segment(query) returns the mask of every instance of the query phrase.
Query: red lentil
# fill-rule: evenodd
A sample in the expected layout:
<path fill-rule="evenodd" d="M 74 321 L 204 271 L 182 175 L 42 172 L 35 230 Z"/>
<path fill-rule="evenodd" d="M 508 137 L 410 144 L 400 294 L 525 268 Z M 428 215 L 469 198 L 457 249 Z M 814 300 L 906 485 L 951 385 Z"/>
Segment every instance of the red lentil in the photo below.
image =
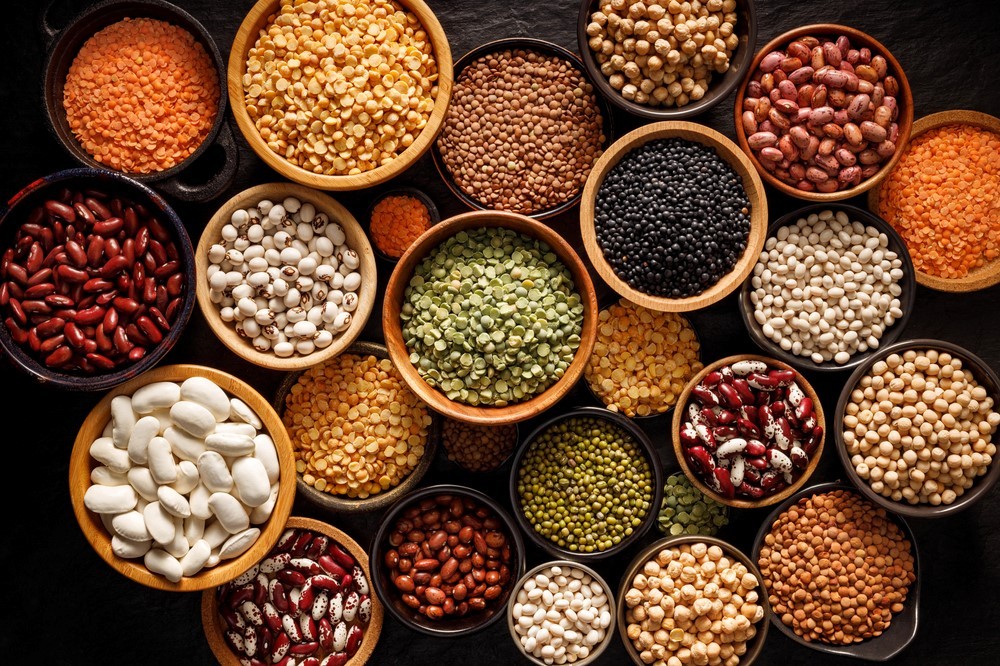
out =
<path fill-rule="evenodd" d="M 425 204 L 415 197 L 406 195 L 391 195 L 382 199 L 375 205 L 370 222 L 370 231 L 378 249 L 388 256 L 395 258 L 401 257 L 415 240 L 431 226 L 430 212 Z"/>

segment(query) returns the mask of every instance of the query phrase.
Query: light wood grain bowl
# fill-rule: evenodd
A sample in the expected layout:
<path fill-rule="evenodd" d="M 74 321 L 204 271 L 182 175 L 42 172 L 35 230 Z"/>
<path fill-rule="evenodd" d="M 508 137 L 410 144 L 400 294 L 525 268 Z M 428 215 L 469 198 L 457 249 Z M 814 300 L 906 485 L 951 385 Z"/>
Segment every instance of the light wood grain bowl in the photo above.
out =
<path fill-rule="evenodd" d="M 412 143 L 388 163 L 368 171 L 352 175 L 332 175 L 318 174 L 295 165 L 268 147 L 247 112 L 242 80 L 247 66 L 247 57 L 269 19 L 284 3 L 279 0 L 258 0 L 246 15 L 235 36 L 229 56 L 227 75 L 230 104 L 239 129 L 255 153 L 269 166 L 282 175 L 298 183 L 323 190 L 336 191 L 347 191 L 367 188 L 387 181 L 399 175 L 426 153 L 438 134 L 450 101 L 453 82 L 453 62 L 447 35 L 431 8 L 422 0 L 396 0 L 394 1 L 417 16 L 431 43 L 438 73 L 438 89 L 433 109 L 425 125 Z"/>
<path fill-rule="evenodd" d="M 394 504 L 407 493 L 415 489 L 432 465 L 442 435 L 443 417 L 433 410 L 428 410 L 432 419 L 423 455 L 412 471 L 395 486 L 366 498 L 353 498 L 322 491 L 309 484 L 298 473 L 296 479 L 298 496 L 305 499 L 319 508 L 332 513 L 354 513 L 377 512 Z M 276 392 L 272 405 L 279 416 L 283 416 L 286 397 L 305 370 L 298 370 L 287 375 Z M 364 357 L 371 355 L 379 359 L 390 358 L 386 346 L 371 342 L 357 341 L 343 352 Z"/>
<path fill-rule="evenodd" d="M 222 666 L 240 666 L 240 660 L 230 648 L 224 637 L 225 622 L 220 614 L 216 588 L 203 590 L 201 601 L 201 614 L 204 633 L 213 653 Z M 360 565 L 368 580 L 372 581 L 372 576 L 367 552 L 348 534 L 328 523 L 308 517 L 290 516 L 284 525 L 288 529 L 302 529 L 325 535 L 343 546 L 355 559 Z M 384 615 L 384 607 L 376 595 L 370 594 L 372 605 L 372 613 L 359 649 L 347 662 L 347 666 L 361 666 L 369 661 L 381 634 Z"/>
<path fill-rule="evenodd" d="M 710 547 L 714 545 L 722 549 L 725 556 L 742 563 L 759 581 L 759 589 L 763 587 L 764 578 L 755 561 L 730 543 L 714 537 L 695 535 L 681 535 L 661 538 L 640 551 L 628 565 L 620 581 L 616 596 L 616 620 L 618 633 L 632 662 L 637 666 L 645 666 L 632 642 L 627 635 L 628 623 L 626 619 L 628 608 L 625 598 L 634 577 L 641 572 L 645 563 L 656 558 L 659 552 L 666 549 L 674 549 L 686 544 L 703 543 Z M 749 666 L 757 661 L 762 652 L 768 634 L 772 613 L 766 594 L 759 594 L 758 603 L 764 610 L 764 617 L 755 624 L 756 634 L 748 643 L 746 652 L 739 658 L 739 666 Z"/>
<path fill-rule="evenodd" d="M 602 156 L 591 171 L 583 191 L 580 214 L 581 232 L 586 253 L 598 274 L 614 291 L 635 303 L 653 310 L 668 312 L 688 312 L 706 307 L 724 298 L 739 287 L 750 274 L 765 241 L 768 218 L 768 206 L 763 184 L 750 159 L 726 136 L 704 125 L 686 121 L 662 121 L 641 126 L 618 139 Z M 751 206 L 751 220 L 747 246 L 736 265 L 716 283 L 699 294 L 683 298 L 672 298 L 650 295 L 635 289 L 619 277 L 605 258 L 596 236 L 595 221 L 595 209 L 597 196 L 607 174 L 626 154 L 650 141 L 669 138 L 679 138 L 711 147 L 740 177 Z"/>
<path fill-rule="evenodd" d="M 898 162 L 909 139 L 914 116 L 914 105 L 912 91 L 904 70 L 900 64 L 888 49 L 872 36 L 855 28 L 837 24 L 824 23 L 801 26 L 778 35 L 759 50 L 741 82 L 735 97 L 735 133 L 740 147 L 750 158 L 754 166 L 765 182 L 780 192 L 792 197 L 814 202 L 829 202 L 845 200 L 868 191 L 882 181 Z M 816 192 L 806 192 L 783 182 L 765 169 L 747 143 L 747 137 L 742 124 L 743 101 L 749 83 L 763 58 L 772 51 L 782 49 L 796 39 L 810 35 L 820 38 L 846 35 L 850 39 L 853 48 L 868 47 L 874 55 L 882 55 L 888 62 L 889 74 L 896 77 L 899 84 L 897 99 L 899 114 L 897 121 L 899 129 L 896 151 L 875 175 L 850 188 L 828 193 Z"/>
<path fill-rule="evenodd" d="M 306 368 L 338 355 L 353 343 L 363 331 L 377 299 L 377 267 L 373 249 L 363 228 L 345 207 L 323 192 L 295 183 L 276 182 L 257 185 L 235 195 L 220 207 L 204 227 L 195 254 L 197 301 L 203 316 L 218 339 L 231 351 L 243 359 L 263 368 L 281 371 L 290 371 Z M 222 321 L 219 306 L 211 301 L 207 273 L 209 265 L 208 254 L 212 245 L 221 241 L 221 230 L 228 223 L 234 210 L 255 206 L 261 200 L 265 198 L 277 203 L 290 196 L 313 203 L 318 212 L 325 212 L 332 222 L 337 222 L 342 226 L 346 235 L 346 244 L 358 253 L 360 260 L 359 271 L 362 277 L 357 308 L 352 314 L 352 321 L 348 329 L 335 335 L 332 345 L 305 355 L 296 353 L 288 357 L 279 357 L 272 351 L 259 352 L 249 341 L 238 334 L 233 323 Z"/>
<path fill-rule="evenodd" d="M 671 436 L 673 449 L 682 471 L 695 486 L 709 497 L 729 507 L 741 509 L 753 509 L 773 505 L 780 502 L 797 491 L 805 485 L 816 469 L 822 456 L 828 430 L 823 408 L 818 395 L 815 390 L 801 372 L 793 366 L 772 357 L 752 354 L 740 354 L 723 358 L 708 365 L 687 384 L 679 398 L 673 417 Z M 718 493 L 704 483 L 691 468 L 684 453 L 680 437 L 680 431 L 687 413 L 687 406 L 691 399 L 691 392 L 706 375 L 726 365 L 730 365 L 740 360 L 755 360 L 767 363 L 770 367 L 791 370 L 796 373 L 796 382 L 805 394 L 812 400 L 817 425 L 823 428 L 823 435 L 806 468 L 792 484 L 783 490 L 756 501 L 737 498 L 729 499 Z"/>
<path fill-rule="evenodd" d="M 916 283 L 939 291 L 956 293 L 977 291 L 1000 283 L 1000 257 L 970 271 L 967 275 L 961 278 L 942 278 L 915 269 Z M 923 116 L 914 123 L 909 136 L 910 141 L 930 130 L 949 125 L 966 125 L 990 131 L 1000 135 L 1000 118 L 976 111 L 966 110 L 951 110 Z M 886 179 L 883 179 L 868 192 L 867 203 L 869 210 L 882 217 L 887 217 L 882 213 L 879 198 Z"/>
<path fill-rule="evenodd" d="M 101 558 L 115 570 L 133 581 L 151 588 L 175 592 L 192 592 L 214 587 L 235 578 L 257 561 L 274 546 L 283 531 L 295 498 L 295 466 L 290 442 L 279 417 L 266 400 L 251 386 L 233 375 L 208 367 L 190 364 L 178 364 L 155 368 L 111 390 L 89 413 L 78 432 L 70 457 L 69 468 L 69 488 L 74 514 L 86 539 Z M 207 378 L 226 391 L 230 396 L 240 398 L 257 414 L 263 423 L 262 431 L 268 433 L 274 442 L 279 457 L 280 475 L 278 498 L 268 521 L 260 526 L 261 534 L 255 543 L 239 557 L 203 569 L 195 575 L 181 578 L 176 584 L 147 569 L 140 558 L 134 560 L 119 558 L 111 549 L 111 536 L 99 515 L 88 510 L 84 504 L 84 495 L 91 484 L 90 473 L 99 464 L 89 453 L 90 446 L 102 433 L 110 418 L 110 406 L 113 398 L 120 395 L 132 395 L 138 388 L 154 382 L 165 381 L 181 382 L 195 376 Z"/>
<path fill-rule="evenodd" d="M 434 410 L 457 420 L 484 425 L 521 422 L 539 414 L 558 402 L 581 378 L 596 339 L 598 311 L 596 293 L 586 266 L 570 245 L 554 230 L 538 221 L 524 215 L 495 211 L 474 211 L 457 215 L 434 226 L 419 237 L 398 262 L 390 278 L 384 301 L 382 325 L 390 357 L 411 389 Z M 545 242 L 571 273 L 575 288 L 584 306 L 584 318 L 580 335 L 581 341 L 573 360 L 563 376 L 546 390 L 525 401 L 502 407 L 471 406 L 447 398 L 444 393 L 426 383 L 409 360 L 409 352 L 403 339 L 400 314 L 407 286 L 415 269 L 425 256 L 448 238 L 461 231 L 485 227 L 502 227 Z"/>

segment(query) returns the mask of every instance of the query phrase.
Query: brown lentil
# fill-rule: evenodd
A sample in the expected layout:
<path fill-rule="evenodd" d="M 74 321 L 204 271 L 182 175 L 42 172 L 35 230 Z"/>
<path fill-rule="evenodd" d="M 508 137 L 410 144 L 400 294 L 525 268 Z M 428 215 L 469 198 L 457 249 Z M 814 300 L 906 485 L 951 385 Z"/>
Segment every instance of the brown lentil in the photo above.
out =
<path fill-rule="evenodd" d="M 483 426 L 451 419 L 446 419 L 442 431 L 442 442 L 446 450 L 448 459 L 470 471 L 483 472 L 494 470 L 504 462 L 513 450 L 517 442 L 518 428 L 513 424 L 507 424 Z"/>
<path fill-rule="evenodd" d="M 896 523 L 888 518 L 887 513 L 852 491 L 840 489 L 803 498 L 779 516 L 766 536 L 758 560 L 773 613 L 805 641 L 847 645 L 881 635 L 889 626 L 893 615 L 903 610 L 909 589 L 915 579 L 914 562 L 910 542 Z"/>
<path fill-rule="evenodd" d="M 599 313 L 598 337 L 585 372 L 587 384 L 609 410 L 623 413 L 629 417 L 661 414 L 673 407 L 687 382 L 704 367 L 699 358 L 700 344 L 688 319 L 680 314 L 653 311 L 623 298 Z"/>
<path fill-rule="evenodd" d="M 444 165 L 455 184 L 461 191 L 487 208 L 526 214 L 531 214 L 553 208 L 571 199 L 581 191 L 594 163 L 601 155 L 605 139 L 602 116 L 595 92 L 581 70 L 570 60 L 525 49 L 506 49 L 477 59 L 462 70 L 455 82 L 452 98 L 437 144 Z"/>
<path fill-rule="evenodd" d="M 242 82 L 247 113 L 269 148 L 290 163 L 311 172 L 328 175 L 359 174 L 389 163 L 411 145 L 428 121 L 438 92 L 438 72 L 431 42 L 417 16 L 392 0 L 314 0 L 284 4 L 267 21 L 249 52 Z"/>
<path fill-rule="evenodd" d="M 147 18 L 125 18 L 98 31 L 84 43 L 69 68 L 63 90 L 63 105 L 70 128 L 82 146 L 97 162 L 124 173 L 149 173 L 168 169 L 182 162 L 201 145 L 214 125 L 220 98 L 218 75 L 214 62 L 200 42 L 186 30 L 164 21 Z"/>
<path fill-rule="evenodd" d="M 365 498 L 396 486 L 415 468 L 424 454 L 431 424 L 429 409 L 404 383 L 390 360 L 352 354 L 343 354 L 324 363 L 310 367 L 303 372 L 287 394 L 282 419 L 293 444 L 297 471 L 306 483 L 320 491 L 355 498 Z"/>
<path fill-rule="evenodd" d="M 931 350 L 906 350 L 901 354 L 892 354 L 875 363 L 854 389 L 845 408 L 843 437 L 845 446 L 857 473 L 876 492 L 893 500 L 916 504 L 949 505 L 972 487 L 976 478 L 986 473 L 996 451 L 992 436 L 1000 422 L 1000 413 L 994 411 L 994 400 L 959 359 L 948 353 Z"/>

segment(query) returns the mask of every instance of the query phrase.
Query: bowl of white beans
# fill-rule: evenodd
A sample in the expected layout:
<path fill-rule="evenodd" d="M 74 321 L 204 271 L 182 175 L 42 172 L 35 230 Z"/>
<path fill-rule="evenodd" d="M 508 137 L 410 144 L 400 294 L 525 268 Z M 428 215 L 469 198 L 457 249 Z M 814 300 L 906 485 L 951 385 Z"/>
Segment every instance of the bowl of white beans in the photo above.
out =
<path fill-rule="evenodd" d="M 834 373 L 856 368 L 879 349 L 900 339 L 912 311 L 916 292 L 915 271 L 904 241 L 890 224 L 865 209 L 838 203 L 819 203 L 797 209 L 771 222 L 763 249 L 750 277 L 743 283 L 740 293 L 740 314 L 749 336 L 761 350 L 801 370 Z"/>
<path fill-rule="evenodd" d="M 218 209 L 203 230 L 195 253 L 198 306 L 213 332 L 230 351 L 257 366 L 280 371 L 298 371 L 334 357 L 349 347 L 362 334 L 377 297 L 377 270 L 374 251 L 361 225 L 346 208 L 326 194 L 299 184 L 277 182 L 257 185 L 235 195 Z"/>

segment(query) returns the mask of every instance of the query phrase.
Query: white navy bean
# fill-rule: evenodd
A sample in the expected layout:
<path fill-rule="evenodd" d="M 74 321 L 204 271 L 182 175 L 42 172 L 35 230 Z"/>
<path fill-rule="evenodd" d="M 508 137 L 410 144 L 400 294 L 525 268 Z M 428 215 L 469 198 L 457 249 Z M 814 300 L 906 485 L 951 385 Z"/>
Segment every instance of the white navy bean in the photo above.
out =
<path fill-rule="evenodd" d="M 158 436 L 161 431 L 161 424 L 155 416 L 147 415 L 138 419 L 135 423 L 133 427 L 127 443 L 127 449 L 130 460 L 134 463 L 142 465 L 147 463 L 147 451 L 148 445 L 154 436 Z"/>
<path fill-rule="evenodd" d="M 191 545 L 189 550 L 180 561 L 183 576 L 192 576 L 202 570 L 210 557 L 212 552 L 212 548 L 208 542 L 203 539 L 199 539 L 195 543 Z"/>
<path fill-rule="evenodd" d="M 261 461 L 251 456 L 244 456 L 233 461 L 231 471 L 237 495 L 244 504 L 250 507 L 257 507 L 265 503 L 270 495 L 270 485 L 267 472 Z"/>
<path fill-rule="evenodd" d="M 210 491 L 228 493 L 234 487 L 234 481 L 228 464 L 223 455 L 215 451 L 207 451 L 199 457 L 197 464 L 202 484 Z"/>
<path fill-rule="evenodd" d="M 224 390 L 211 380 L 200 376 L 194 376 L 184 380 L 180 386 L 180 396 L 182 400 L 189 400 L 199 404 L 209 410 L 217 422 L 228 420 L 230 413 L 230 399 Z"/>
<path fill-rule="evenodd" d="M 183 576 L 183 568 L 178 560 L 164 550 L 159 548 L 152 548 L 144 554 L 144 566 L 154 573 L 158 573 L 171 582 L 178 582 Z"/>
<path fill-rule="evenodd" d="M 147 449 L 148 466 L 154 480 L 159 484 L 169 484 L 175 482 L 178 476 L 177 467 L 170 442 L 165 437 L 154 437 L 149 443 Z"/>
<path fill-rule="evenodd" d="M 110 405 L 112 429 L 111 435 L 116 447 L 124 449 L 127 445 L 133 427 L 136 421 L 136 415 L 132 408 L 132 402 L 131 397 L 124 395 L 120 395 L 113 398 Z"/>
<path fill-rule="evenodd" d="M 152 382 L 137 389 L 131 396 L 131 407 L 138 414 L 148 414 L 159 408 L 171 408 L 180 398 L 180 386 L 173 382 Z"/>
<path fill-rule="evenodd" d="M 158 497 L 157 491 L 159 486 L 153 477 L 148 467 L 133 467 L 127 474 L 127 478 L 129 483 L 141 497 L 148 502 L 157 501 Z"/>
<path fill-rule="evenodd" d="M 126 473 L 131 466 L 131 461 L 126 451 L 115 446 L 112 437 L 99 437 L 93 441 L 89 449 L 90 456 L 114 472 L 121 473 Z"/>
<path fill-rule="evenodd" d="M 204 441 L 206 449 L 210 452 L 217 452 L 228 457 L 248 455 L 254 453 L 255 447 L 253 438 L 247 435 L 236 432 L 216 432 L 207 436 Z"/>
<path fill-rule="evenodd" d="M 208 500 L 209 507 L 222 526 L 232 534 L 240 533 L 249 527 L 249 516 L 238 499 L 226 492 L 214 492 Z"/>
<path fill-rule="evenodd" d="M 112 536 L 111 543 L 112 552 L 118 557 L 125 559 L 133 559 L 143 557 L 150 548 L 152 543 L 151 540 L 141 541 L 131 541 L 123 538 L 116 534 Z"/>
<path fill-rule="evenodd" d="M 112 526 L 114 533 L 124 539 L 134 542 L 142 542 L 151 540 L 151 535 L 146 526 L 143 513 L 135 510 L 131 510 L 115 515 L 112 520 Z"/>
<path fill-rule="evenodd" d="M 216 420 L 212 413 L 206 408 L 198 403 L 188 400 L 179 400 L 170 407 L 170 415 L 175 425 L 194 437 L 204 438 L 214 432 Z"/>
<path fill-rule="evenodd" d="M 102 465 L 91 469 L 90 479 L 93 484 L 109 486 L 115 486 L 128 485 L 129 481 L 127 475 L 119 472 L 116 472 L 105 466 Z"/>
<path fill-rule="evenodd" d="M 245 552 L 260 536 L 260 529 L 255 527 L 249 527 L 239 532 L 234 534 L 222 544 L 219 553 L 220 558 L 224 560 L 237 557 Z"/>
<path fill-rule="evenodd" d="M 165 511 L 176 517 L 185 518 L 191 515 L 190 505 L 187 499 L 181 494 L 169 486 L 165 485 L 160 485 L 157 491 L 157 499 Z"/>

